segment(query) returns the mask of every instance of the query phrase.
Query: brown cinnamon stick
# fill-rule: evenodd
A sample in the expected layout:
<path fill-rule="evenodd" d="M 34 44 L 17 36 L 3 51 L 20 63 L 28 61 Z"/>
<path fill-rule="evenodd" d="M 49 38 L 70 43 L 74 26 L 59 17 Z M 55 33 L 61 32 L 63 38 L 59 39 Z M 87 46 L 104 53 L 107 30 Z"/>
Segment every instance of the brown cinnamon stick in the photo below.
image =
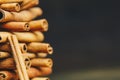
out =
<path fill-rule="evenodd" d="M 33 58 L 35 59 L 31 59 L 31 66 L 35 66 L 46 67 L 52 67 L 53 66 L 53 62 L 52 59 L 48 58 Z"/>
<path fill-rule="evenodd" d="M 42 76 L 47 76 L 51 74 L 52 72 L 52 68 L 48 67 L 39 67 L 38 69 L 42 72 Z"/>
<path fill-rule="evenodd" d="M 24 43 L 20 43 L 19 45 L 22 53 L 26 53 L 27 51 L 27 45 Z"/>
<path fill-rule="evenodd" d="M 31 68 L 27 70 L 27 71 L 29 78 L 31 78 L 38 77 L 42 75 L 40 71 L 36 68 L 31 67 Z"/>
<path fill-rule="evenodd" d="M 30 30 L 33 31 L 37 30 L 42 31 L 47 31 L 48 29 L 48 23 L 46 19 L 41 19 L 39 20 L 31 21 L 29 22 Z"/>
<path fill-rule="evenodd" d="M 20 3 L 24 1 L 22 0 L 0 0 L 0 4 L 9 3 Z"/>
<path fill-rule="evenodd" d="M 18 72 L 20 80 L 29 80 L 28 75 L 26 72 L 26 69 L 25 64 L 23 60 L 23 57 L 21 56 L 22 54 L 20 50 L 18 41 L 16 36 L 14 35 L 10 36 L 9 35 L 8 39 L 11 45 L 11 47 L 13 54 L 14 60 L 15 58 L 16 65 Z"/>
<path fill-rule="evenodd" d="M 0 61 L 0 69 L 16 69 L 15 63 L 13 58 L 9 58 L 1 60 Z"/>
<path fill-rule="evenodd" d="M 0 44 L 0 50 L 3 51 L 7 52 L 11 52 L 11 47 L 9 43 L 4 43 Z M 23 53 L 27 52 L 27 47 L 25 43 L 20 43 L 19 45 L 20 49 L 22 52 Z"/>
<path fill-rule="evenodd" d="M 52 73 L 52 69 L 50 68 L 45 67 L 47 68 L 39 68 L 31 67 L 31 68 L 27 70 L 29 78 L 39 77 L 43 76 L 47 76 Z"/>
<path fill-rule="evenodd" d="M 26 68 L 27 69 L 29 69 L 31 66 L 31 62 L 29 57 L 25 55 L 22 55 L 23 57 Z"/>
<path fill-rule="evenodd" d="M 24 54 L 22 54 L 29 57 L 30 59 L 35 58 L 45 58 L 47 55 L 47 53 L 32 53 L 28 52 Z"/>
<path fill-rule="evenodd" d="M 33 7 L 35 8 L 31 8 L 28 10 L 24 10 L 18 13 L 19 12 L 9 12 L 2 9 L 0 9 L 0 22 L 14 21 L 21 22 L 25 22 L 30 21 L 35 18 L 41 15 L 42 15 L 42 9 L 41 9 L 38 7 Z"/>
<path fill-rule="evenodd" d="M 17 77 L 16 73 L 9 71 L 0 71 L 0 80 L 18 80 L 18 75 Z"/>
<path fill-rule="evenodd" d="M 42 9 L 38 7 L 33 7 L 35 8 L 31 8 L 28 10 L 24 10 L 18 13 L 16 12 L 12 12 L 12 13 L 14 16 L 14 21 L 27 21 L 25 22 L 30 21 L 35 18 L 41 15 L 42 15 Z"/>
<path fill-rule="evenodd" d="M 0 32 L 0 43 L 3 43 L 8 41 L 8 39 L 7 39 L 9 35 L 10 37 L 11 33 L 7 32 Z"/>
<path fill-rule="evenodd" d="M 38 42 L 42 42 L 44 39 L 44 34 L 42 32 L 38 31 L 34 31 L 32 32 L 36 35 L 37 39 L 38 40 L 40 41 Z M 34 42 L 36 42 L 35 40 Z"/>
<path fill-rule="evenodd" d="M 49 45 L 51 44 L 45 43 L 40 43 L 36 42 L 32 42 L 28 44 L 28 51 L 31 52 L 37 53 L 40 52 L 51 54 L 53 53 L 53 48 Z"/>
<path fill-rule="evenodd" d="M 6 52 L 0 52 L 0 59 L 7 58 L 11 56 L 10 53 Z"/>
<path fill-rule="evenodd" d="M 21 42 L 27 42 L 25 43 L 32 42 L 40 42 L 44 40 L 44 36 L 43 33 L 39 32 L 40 31 L 37 31 L 33 32 L 14 32 L 12 33 L 16 35 L 18 40 Z M 21 36 L 22 36 L 22 37 L 21 38 Z"/>
<path fill-rule="evenodd" d="M 0 26 L 3 26 L 1 27 L 10 31 L 29 31 L 30 29 L 29 24 L 26 22 L 8 22 L 6 23 L 5 23 Z"/>
<path fill-rule="evenodd" d="M 24 10 L 35 6 L 39 4 L 39 0 L 24 0 L 22 4 L 21 5 L 21 10 Z"/>
<path fill-rule="evenodd" d="M 41 58 L 43 58 L 47 57 L 47 53 L 37 53 L 37 56 Z"/>
<path fill-rule="evenodd" d="M 13 14 L 9 12 L 2 9 L 0 9 L 0 22 L 13 21 L 14 19 Z"/>
<path fill-rule="evenodd" d="M 0 8 L 5 10 L 8 11 L 13 11 L 17 12 L 20 11 L 20 4 L 18 3 L 4 3 L 6 4 L 2 4 L 1 3 Z"/>
<path fill-rule="evenodd" d="M 51 80 L 49 78 L 45 77 L 36 77 L 34 78 L 30 79 L 32 80 Z"/>
<path fill-rule="evenodd" d="M 36 57 L 38 56 L 34 53 L 29 53 L 29 52 L 22 55 L 27 56 L 31 59 Z"/>

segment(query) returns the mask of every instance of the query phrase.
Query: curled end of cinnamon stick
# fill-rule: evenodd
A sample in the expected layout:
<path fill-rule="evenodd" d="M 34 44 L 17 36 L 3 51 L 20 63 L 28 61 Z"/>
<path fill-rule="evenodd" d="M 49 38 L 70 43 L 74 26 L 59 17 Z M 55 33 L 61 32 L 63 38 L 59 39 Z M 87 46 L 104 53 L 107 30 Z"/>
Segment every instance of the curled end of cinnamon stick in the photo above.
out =
<path fill-rule="evenodd" d="M 49 44 L 47 50 L 48 54 L 53 54 L 53 49 Z"/>
<path fill-rule="evenodd" d="M 5 74 L 1 73 L 0 74 L 0 80 L 5 80 L 6 76 Z"/>
<path fill-rule="evenodd" d="M 2 37 L 0 35 L 0 42 L 2 42 Z"/>
<path fill-rule="evenodd" d="M 19 4 L 17 2 L 15 9 L 16 11 L 20 11 L 20 9 L 21 9 Z"/>
<path fill-rule="evenodd" d="M 24 55 L 23 54 L 24 60 L 24 62 L 27 70 L 28 69 L 32 66 L 31 65 L 30 58 L 28 56 Z"/>
<path fill-rule="evenodd" d="M 53 63 L 52 59 L 48 59 L 48 66 L 51 67 L 53 66 Z"/>
<path fill-rule="evenodd" d="M 21 43 L 20 46 L 20 48 L 22 53 L 26 53 L 27 51 L 27 45 L 25 43 Z"/>
<path fill-rule="evenodd" d="M 27 22 L 24 26 L 25 31 L 29 31 L 30 29 L 29 24 Z"/>
<path fill-rule="evenodd" d="M 31 79 L 33 80 L 51 80 L 49 78 L 37 77 L 35 78 Z"/>
<path fill-rule="evenodd" d="M 4 19 L 5 15 L 5 14 L 2 10 L 1 8 L 0 11 L 0 22 Z"/>
<path fill-rule="evenodd" d="M 48 23 L 46 19 L 43 19 L 43 24 L 42 22 L 43 30 L 44 31 L 48 31 Z"/>

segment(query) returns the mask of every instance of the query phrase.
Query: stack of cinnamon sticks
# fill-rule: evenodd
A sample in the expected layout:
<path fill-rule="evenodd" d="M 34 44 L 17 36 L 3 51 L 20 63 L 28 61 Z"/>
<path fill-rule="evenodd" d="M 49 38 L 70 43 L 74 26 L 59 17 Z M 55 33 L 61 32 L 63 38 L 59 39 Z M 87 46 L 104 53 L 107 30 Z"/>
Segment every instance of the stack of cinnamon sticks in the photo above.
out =
<path fill-rule="evenodd" d="M 44 36 L 43 32 L 46 32 L 48 29 L 48 23 L 46 19 L 44 19 L 34 20 L 39 16 L 41 16 L 43 12 L 41 8 L 39 7 L 35 7 L 39 4 L 39 0 L 0 0 L 0 80 L 49 80 L 49 78 L 47 76 L 52 73 L 52 70 L 53 62 L 51 58 L 47 58 L 47 55 L 51 55 L 53 53 L 53 49 L 49 43 L 42 42 L 44 41 Z"/>

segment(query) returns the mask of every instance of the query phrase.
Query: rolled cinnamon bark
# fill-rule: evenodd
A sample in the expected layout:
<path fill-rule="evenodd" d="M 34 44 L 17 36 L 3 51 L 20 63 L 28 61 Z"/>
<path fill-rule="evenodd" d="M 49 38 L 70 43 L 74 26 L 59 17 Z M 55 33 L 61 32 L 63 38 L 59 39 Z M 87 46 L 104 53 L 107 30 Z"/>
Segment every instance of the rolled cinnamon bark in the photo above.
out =
<path fill-rule="evenodd" d="M 31 59 L 31 66 L 33 66 L 38 67 L 36 66 L 45 67 L 52 67 L 53 66 L 53 62 L 52 59 L 48 58 L 33 58 L 35 59 Z"/>
<path fill-rule="evenodd" d="M 28 56 L 30 59 L 37 58 L 45 58 L 47 55 L 47 53 L 32 53 L 28 52 L 22 55 Z"/>
<path fill-rule="evenodd" d="M 41 58 L 43 58 L 47 57 L 47 53 L 37 53 L 37 56 Z"/>
<path fill-rule="evenodd" d="M 9 22 L 5 23 L 0 26 L 3 26 L 1 27 L 10 31 L 29 31 L 30 29 L 28 22 Z"/>
<path fill-rule="evenodd" d="M 42 31 L 47 31 L 48 29 L 48 23 L 46 19 L 41 19 L 39 20 L 31 21 L 29 22 L 30 30 L 33 31 L 37 30 Z"/>
<path fill-rule="evenodd" d="M 29 78 L 41 77 L 42 76 L 47 76 L 52 73 L 52 69 L 50 68 L 45 67 L 47 68 L 37 68 L 31 67 L 31 68 L 27 70 Z"/>
<path fill-rule="evenodd" d="M 32 80 L 51 80 L 49 78 L 45 77 L 37 77 L 35 78 L 30 79 Z"/>
<path fill-rule="evenodd" d="M 13 58 L 9 58 L 1 60 L 0 61 L 0 69 L 16 69 L 15 63 Z"/>
<path fill-rule="evenodd" d="M 7 52 L 11 52 L 11 48 L 9 43 L 4 43 L 0 44 L 0 50 L 3 51 Z"/>
<path fill-rule="evenodd" d="M 39 67 L 38 69 L 42 72 L 42 76 L 47 76 L 51 74 L 52 72 L 52 68 L 48 67 Z"/>
<path fill-rule="evenodd" d="M 35 8 L 31 8 L 28 10 L 24 10 L 18 13 L 16 12 L 11 12 L 14 16 L 14 21 L 22 21 L 20 22 L 25 21 L 23 22 L 27 21 L 25 22 L 30 21 L 35 18 L 41 15 L 42 15 L 42 9 L 38 7 L 33 7 Z"/>
<path fill-rule="evenodd" d="M 26 68 L 27 69 L 29 69 L 31 66 L 31 62 L 29 57 L 25 55 L 23 55 L 24 61 Z"/>
<path fill-rule="evenodd" d="M 30 32 L 13 32 L 17 37 L 17 39 L 21 42 L 27 42 L 25 43 L 32 42 L 40 42 L 44 40 L 44 35 L 40 32 L 36 31 L 38 32 L 32 32 L 34 33 Z M 21 36 L 22 36 L 22 37 L 21 38 Z"/>
<path fill-rule="evenodd" d="M 31 78 L 38 77 L 42 75 L 41 73 L 37 68 L 31 67 L 31 68 L 27 70 L 27 71 L 29 78 Z"/>
<path fill-rule="evenodd" d="M 13 14 L 9 12 L 2 9 L 0 9 L 0 22 L 13 21 L 14 19 Z"/>
<path fill-rule="evenodd" d="M 10 53 L 6 52 L 0 52 L 0 59 L 6 58 L 11 56 Z"/>
<path fill-rule="evenodd" d="M 5 3 L 7 4 L 2 4 L 1 3 L 0 8 L 5 10 L 8 11 L 13 11 L 17 12 L 20 11 L 20 7 L 19 3 Z"/>
<path fill-rule="evenodd" d="M 9 35 L 10 37 L 11 33 L 7 32 L 0 32 L 0 43 L 3 43 L 8 41 L 8 39 L 7 39 Z"/>
<path fill-rule="evenodd" d="M 0 44 L 0 50 L 3 51 L 7 52 L 11 52 L 11 48 L 9 43 L 4 43 Z M 21 43 L 19 44 L 21 52 L 24 53 L 27 51 L 27 47 L 25 43 Z"/>
<path fill-rule="evenodd" d="M 25 5 L 32 1 L 33 0 L 23 0 L 22 4 L 20 4 L 22 5 L 20 6 Z"/>
<path fill-rule="evenodd" d="M 21 10 L 24 10 L 35 6 L 39 4 L 39 0 L 24 0 L 22 4 L 21 5 Z"/>
<path fill-rule="evenodd" d="M 0 69 L 16 69 L 15 63 L 13 58 L 6 58 L 8 59 L 4 59 L 0 60 Z M 24 62 L 27 70 L 28 69 L 31 67 L 31 63 L 29 58 L 27 56 L 23 56 Z"/>
<path fill-rule="evenodd" d="M 39 41 L 40 42 L 42 42 L 44 39 L 44 34 L 42 32 L 38 31 L 34 31 L 33 33 L 34 33 Z M 35 41 L 34 40 L 34 42 L 35 42 Z"/>
<path fill-rule="evenodd" d="M 9 71 L 0 71 L 0 80 L 18 80 L 18 75 L 17 77 L 16 73 Z"/>
<path fill-rule="evenodd" d="M 15 35 L 11 35 L 13 36 L 9 36 L 8 39 L 9 42 L 12 50 L 12 53 L 16 63 L 16 67 L 18 71 L 18 73 L 20 80 L 29 80 L 29 79 L 28 75 L 26 71 L 27 71 L 26 68 L 23 58 L 21 55 L 22 55 L 22 52 L 21 52 L 17 38 Z"/>
<path fill-rule="evenodd" d="M 0 0 L 0 4 L 9 3 L 20 3 L 24 1 L 22 0 Z"/>
<path fill-rule="evenodd" d="M 32 42 L 28 44 L 28 51 L 30 52 L 39 53 L 40 52 L 52 54 L 53 52 L 53 48 L 49 45 L 51 44 L 45 43 L 40 43 L 36 42 Z"/>
<path fill-rule="evenodd" d="M 22 53 L 26 53 L 27 51 L 27 45 L 24 43 L 20 43 L 19 46 L 20 44 L 20 48 Z"/>
<path fill-rule="evenodd" d="M 19 12 L 10 12 L 0 9 L 0 22 L 14 21 L 21 22 L 25 22 L 30 21 L 35 18 L 41 15 L 42 15 L 42 9 L 38 7 L 33 7 L 35 8 L 31 8 L 28 10 L 24 10 L 18 13 Z"/>
<path fill-rule="evenodd" d="M 29 53 L 29 52 L 22 55 L 27 56 L 31 59 L 37 57 L 35 53 Z"/>
<path fill-rule="evenodd" d="M 36 18 L 37 16 L 41 16 L 43 13 L 42 9 L 39 7 L 34 7 L 29 9 L 30 13 L 32 13 L 33 18 Z M 31 18 L 31 20 L 32 20 L 32 19 Z M 30 21 L 30 20 L 29 19 L 29 21 Z"/>

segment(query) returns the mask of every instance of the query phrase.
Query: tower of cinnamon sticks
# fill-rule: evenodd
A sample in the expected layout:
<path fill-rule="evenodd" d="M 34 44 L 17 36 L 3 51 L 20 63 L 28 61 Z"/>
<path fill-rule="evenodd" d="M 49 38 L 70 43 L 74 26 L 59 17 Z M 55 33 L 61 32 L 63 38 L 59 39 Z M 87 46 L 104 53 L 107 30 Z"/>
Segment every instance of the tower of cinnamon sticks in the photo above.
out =
<path fill-rule="evenodd" d="M 37 20 L 35 19 L 43 14 L 42 8 L 36 6 L 39 4 L 39 0 L 0 0 L 0 80 L 50 80 L 47 76 L 51 74 L 52 72 L 53 61 L 52 59 L 47 57 L 47 55 L 51 55 L 53 53 L 53 49 L 51 45 L 48 43 L 44 42 L 44 32 L 48 31 L 48 22 L 45 18 L 43 19 L 37 19 Z"/>

